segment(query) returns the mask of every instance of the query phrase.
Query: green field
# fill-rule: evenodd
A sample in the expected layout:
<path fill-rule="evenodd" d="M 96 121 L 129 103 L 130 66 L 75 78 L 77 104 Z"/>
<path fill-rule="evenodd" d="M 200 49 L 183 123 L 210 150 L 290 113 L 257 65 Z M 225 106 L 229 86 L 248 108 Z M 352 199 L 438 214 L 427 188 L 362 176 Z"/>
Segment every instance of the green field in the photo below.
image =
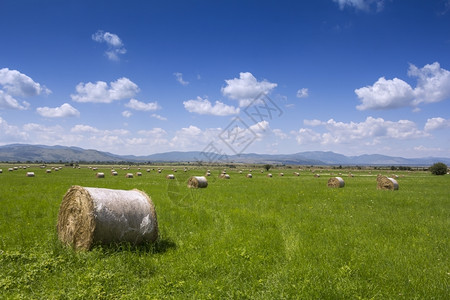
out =
<path fill-rule="evenodd" d="M 97 166 L 107 177 L 95 178 L 95 172 L 85 166 L 80 169 L 65 167 L 49 174 L 37 166 L 8 173 L 8 165 L 0 165 L 3 172 L 0 176 L 0 299 L 160 299 L 164 298 L 239 299 L 448 299 L 450 292 L 449 234 L 450 222 L 450 176 L 433 176 L 425 172 L 396 172 L 400 188 L 397 192 L 376 190 L 376 170 L 353 170 L 354 177 L 344 176 L 345 188 L 331 190 L 326 185 L 332 171 L 323 170 L 319 178 L 315 178 L 310 170 L 302 169 L 298 177 L 292 174 L 299 169 L 272 169 L 273 178 L 268 178 L 258 169 L 253 169 L 253 178 L 245 178 L 248 168 L 241 175 L 238 168 L 228 170 L 231 180 L 219 179 L 219 169 L 212 169 L 207 189 L 188 189 L 185 184 L 190 175 L 205 175 L 206 166 L 184 172 L 182 167 L 175 173 L 168 167 L 160 174 L 153 170 L 146 172 L 147 166 L 141 166 L 142 177 L 124 178 L 127 172 L 137 172 L 137 166 L 125 171 L 115 166 L 119 176 L 110 176 L 110 167 Z M 160 234 L 159 241 L 152 245 L 133 246 L 126 244 L 98 246 L 87 252 L 76 252 L 61 245 L 57 238 L 56 225 L 59 206 L 65 193 L 73 185 L 127 190 L 136 188 L 146 192 L 156 205 Z M 174 173 L 176 180 L 167 180 L 164 175 Z M 25 177 L 27 171 L 33 171 L 36 177 Z M 393 171 L 382 171 L 386 176 Z M 282 171 L 286 176 L 277 176 Z"/>

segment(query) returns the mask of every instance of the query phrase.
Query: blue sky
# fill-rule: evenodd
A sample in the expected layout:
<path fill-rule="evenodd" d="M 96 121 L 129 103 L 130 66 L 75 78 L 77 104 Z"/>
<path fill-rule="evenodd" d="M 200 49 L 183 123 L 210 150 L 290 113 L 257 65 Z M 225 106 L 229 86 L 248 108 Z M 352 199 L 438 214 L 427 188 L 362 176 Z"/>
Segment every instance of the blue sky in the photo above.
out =
<path fill-rule="evenodd" d="M 2 0 L 0 4 L 0 145 L 19 143 L 76 146 L 122 154 L 144 155 L 169 151 L 216 151 L 222 153 L 291 153 L 318 150 L 354 155 L 374 153 L 405 157 L 450 156 L 450 0 L 350 0 L 270 1 L 61 1 Z"/>

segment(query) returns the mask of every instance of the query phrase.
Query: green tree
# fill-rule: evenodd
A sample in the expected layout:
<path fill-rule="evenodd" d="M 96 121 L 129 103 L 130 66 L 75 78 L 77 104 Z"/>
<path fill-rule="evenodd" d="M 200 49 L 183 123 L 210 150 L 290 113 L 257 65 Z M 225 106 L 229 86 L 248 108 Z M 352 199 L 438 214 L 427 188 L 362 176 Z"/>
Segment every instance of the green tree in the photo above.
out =
<path fill-rule="evenodd" d="M 267 171 L 269 171 L 272 166 L 269 164 L 265 164 L 264 167 L 266 170 Z"/>
<path fill-rule="evenodd" d="M 447 173 L 447 165 L 441 162 L 439 162 L 434 164 L 429 168 L 429 169 L 432 174 L 437 175 L 443 175 Z"/>

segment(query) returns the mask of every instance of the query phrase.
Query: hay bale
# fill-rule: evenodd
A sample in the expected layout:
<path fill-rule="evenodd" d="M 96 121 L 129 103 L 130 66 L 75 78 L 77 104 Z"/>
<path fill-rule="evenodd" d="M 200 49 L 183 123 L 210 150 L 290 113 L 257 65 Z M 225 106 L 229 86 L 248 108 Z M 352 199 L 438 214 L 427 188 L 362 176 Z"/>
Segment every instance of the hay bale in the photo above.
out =
<path fill-rule="evenodd" d="M 252 178 L 252 173 L 251 175 L 250 173 L 245 176 L 248 178 Z"/>
<path fill-rule="evenodd" d="M 193 176 L 189 178 L 188 183 L 188 188 L 205 188 L 208 186 L 208 182 L 206 178 L 203 176 Z"/>
<path fill-rule="evenodd" d="M 284 176 L 284 173 L 279 173 L 279 176 Z"/>
<path fill-rule="evenodd" d="M 315 174 L 314 177 L 319 178 L 320 176 L 320 174 Z"/>
<path fill-rule="evenodd" d="M 225 173 L 223 173 L 219 175 L 219 178 L 224 179 L 230 179 L 230 175 Z"/>
<path fill-rule="evenodd" d="M 150 172 L 150 169 L 147 169 L 146 172 Z"/>
<path fill-rule="evenodd" d="M 26 177 L 35 177 L 35 173 L 33 172 L 27 172 L 26 175 Z"/>
<path fill-rule="evenodd" d="M 3 173 L 3 171 L 4 170 L 0 169 L 0 173 Z"/>
<path fill-rule="evenodd" d="M 134 177 L 132 173 L 128 173 L 124 176 L 127 178 L 133 178 Z"/>
<path fill-rule="evenodd" d="M 378 176 L 377 179 L 377 189 L 382 190 L 398 190 L 399 188 L 398 182 L 395 179 L 384 176 Z"/>
<path fill-rule="evenodd" d="M 111 171 L 111 175 L 113 176 L 117 176 L 118 174 L 118 172 L 116 171 Z"/>
<path fill-rule="evenodd" d="M 161 169 L 158 169 L 158 173 L 161 173 L 162 172 Z"/>
<path fill-rule="evenodd" d="M 266 177 L 270 177 L 274 176 L 270 173 L 266 175 L 268 176 Z"/>
<path fill-rule="evenodd" d="M 102 172 L 97 172 L 96 175 L 97 178 L 105 178 L 105 174 Z"/>
<path fill-rule="evenodd" d="M 101 188 L 93 188 L 77 186 L 72 186 L 65 195 L 61 203 L 58 215 L 57 227 L 58 237 L 61 242 L 78 250 L 88 250 L 95 244 L 108 244 L 114 242 L 129 242 L 135 244 L 140 244 L 146 242 L 154 242 L 158 236 L 158 226 L 155 208 L 152 201 L 149 196 L 145 193 L 136 189 L 127 191 L 123 190 L 116 190 Z"/>
<path fill-rule="evenodd" d="M 333 188 L 342 188 L 346 185 L 345 184 L 344 180 L 340 177 L 333 177 L 328 180 L 327 186 Z"/>
<path fill-rule="evenodd" d="M 8 168 L 8 171 L 11 172 L 15 169 L 12 168 Z"/>
<path fill-rule="evenodd" d="M 172 174 L 168 174 L 166 177 L 166 179 L 175 179 L 175 176 Z"/>
<path fill-rule="evenodd" d="M 207 176 L 211 176 L 211 174 L 212 173 L 208 172 L 204 175 Z"/>
<path fill-rule="evenodd" d="M 46 169 L 46 173 L 51 173 L 51 169 Z"/>
<path fill-rule="evenodd" d="M 140 172 L 136 172 L 136 176 L 142 176 L 142 173 Z"/>

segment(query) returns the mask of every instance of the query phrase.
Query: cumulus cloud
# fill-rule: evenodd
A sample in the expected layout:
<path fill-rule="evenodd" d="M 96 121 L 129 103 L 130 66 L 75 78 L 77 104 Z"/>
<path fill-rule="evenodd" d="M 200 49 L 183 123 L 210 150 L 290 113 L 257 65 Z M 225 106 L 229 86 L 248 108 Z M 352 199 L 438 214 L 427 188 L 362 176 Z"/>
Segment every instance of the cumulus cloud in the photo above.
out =
<path fill-rule="evenodd" d="M 338 3 L 339 6 L 342 11 L 346 6 L 353 7 L 356 9 L 364 11 L 369 11 L 373 9 L 374 9 L 378 12 L 384 9 L 384 0 L 334 0 L 332 1 Z"/>
<path fill-rule="evenodd" d="M 376 144 L 385 139 L 402 139 L 414 139 L 429 136 L 423 131 L 419 130 L 414 122 L 408 120 L 390 121 L 379 118 L 367 117 L 365 121 L 359 123 L 353 122 L 346 123 L 344 122 L 338 122 L 333 119 L 320 123 L 324 128 L 325 132 L 318 132 L 311 129 L 301 128 L 296 134 L 297 142 L 300 144 L 310 142 L 320 143 L 325 145 L 336 144 L 344 144 L 357 142 L 369 144 Z M 313 121 L 314 126 L 320 122 Z"/>
<path fill-rule="evenodd" d="M 105 54 L 110 60 L 117 61 L 119 60 L 119 55 L 121 54 L 125 54 L 126 50 L 120 38 L 115 34 L 109 32 L 105 32 L 101 30 L 98 30 L 97 32 L 92 35 L 92 40 L 93 40 L 100 43 L 106 43 L 107 47 Z"/>
<path fill-rule="evenodd" d="M 125 106 L 131 109 L 139 111 L 152 111 L 160 109 L 160 107 L 157 102 L 152 102 L 146 103 L 139 101 L 135 99 L 131 99 Z"/>
<path fill-rule="evenodd" d="M 167 118 L 157 114 L 152 114 L 151 117 L 155 118 L 162 121 L 166 121 L 167 119 Z"/>
<path fill-rule="evenodd" d="M 23 101 L 21 105 L 18 100 L 17 100 L 7 93 L 3 92 L 5 91 L 0 90 L 0 109 L 13 109 L 24 110 L 28 109 L 30 105 L 27 101 Z"/>
<path fill-rule="evenodd" d="M 307 88 L 301 88 L 303 89 L 299 89 L 297 92 L 296 97 L 299 98 L 304 98 L 308 97 L 309 92 Z"/>
<path fill-rule="evenodd" d="M 321 121 L 316 119 L 312 119 L 314 120 L 305 120 L 303 121 L 304 125 L 309 126 L 316 127 L 314 126 L 319 126 L 324 124 L 325 123 Z"/>
<path fill-rule="evenodd" d="M 428 119 L 424 127 L 425 132 L 426 131 L 429 131 L 441 129 L 450 128 L 450 119 L 446 119 L 439 117 L 434 118 Z"/>
<path fill-rule="evenodd" d="M 71 117 L 73 116 L 78 117 L 80 116 L 80 112 L 69 104 L 65 103 L 59 107 L 54 108 L 44 107 L 38 107 L 36 110 L 38 114 L 44 117 L 53 118 Z"/>
<path fill-rule="evenodd" d="M 396 78 L 388 80 L 383 77 L 379 78 L 372 86 L 368 86 L 354 90 L 356 94 L 362 103 L 356 107 L 359 110 L 365 110 L 369 109 L 378 110 L 390 109 L 404 107 L 414 107 L 414 111 L 418 111 L 417 106 L 422 103 L 430 103 L 439 102 L 450 98 L 450 72 L 440 67 L 439 63 L 435 63 L 426 65 L 420 69 L 411 64 L 408 73 L 410 77 L 417 78 L 417 86 L 413 88 L 403 80 Z"/>
<path fill-rule="evenodd" d="M 13 125 L 9 125 L 7 121 L 0 117 L 0 139 L 3 143 L 6 142 L 10 142 L 25 141 L 27 137 L 26 133 L 25 133 L 18 127 Z"/>
<path fill-rule="evenodd" d="M 240 107 L 246 106 L 257 97 L 262 93 L 269 94 L 277 85 L 276 83 L 272 83 L 266 80 L 259 81 L 249 72 L 241 72 L 239 78 L 225 80 L 226 86 L 221 89 L 223 95 L 228 97 L 232 99 L 238 100 Z"/>
<path fill-rule="evenodd" d="M 182 85 L 185 86 L 189 84 L 189 82 L 188 81 L 184 81 L 182 75 L 183 77 L 183 74 L 178 72 L 177 72 L 173 73 L 173 74 L 178 82 Z"/>
<path fill-rule="evenodd" d="M 217 100 L 213 106 L 210 101 L 206 99 L 202 99 L 202 98 L 198 96 L 196 100 L 192 100 L 184 101 L 183 103 L 186 110 L 192 113 L 220 116 L 225 116 L 239 114 L 239 109 L 232 106 L 229 106 Z"/>
<path fill-rule="evenodd" d="M 114 101 L 132 97 L 139 92 L 138 86 L 126 77 L 122 77 L 117 80 L 112 82 L 111 81 L 109 86 L 107 83 L 102 81 L 98 81 L 95 83 L 87 82 L 89 83 L 80 83 L 76 86 L 76 90 L 77 94 L 72 94 L 71 97 L 73 101 L 87 103 L 85 102 L 102 103 L 110 103 Z"/>
<path fill-rule="evenodd" d="M 128 118 L 132 116 L 132 113 L 130 111 L 126 110 L 122 112 L 122 116 Z"/>
<path fill-rule="evenodd" d="M 167 133 L 164 129 L 160 128 L 152 128 L 154 129 L 146 130 L 142 130 L 138 131 L 138 134 L 149 137 L 155 138 L 159 138 L 163 137 L 167 135 Z"/>

